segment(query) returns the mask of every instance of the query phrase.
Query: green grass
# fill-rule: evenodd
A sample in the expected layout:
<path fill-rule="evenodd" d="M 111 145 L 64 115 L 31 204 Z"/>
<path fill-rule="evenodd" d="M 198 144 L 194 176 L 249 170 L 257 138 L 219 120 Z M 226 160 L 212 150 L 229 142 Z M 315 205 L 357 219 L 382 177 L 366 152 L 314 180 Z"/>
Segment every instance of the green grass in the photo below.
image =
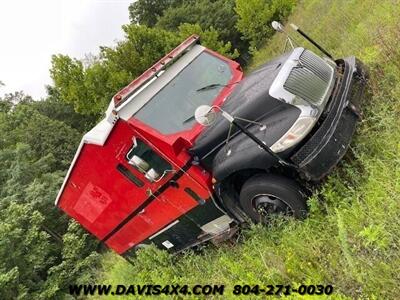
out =
<path fill-rule="evenodd" d="M 255 226 L 242 234 L 240 242 L 236 245 L 226 244 L 219 248 L 208 246 L 199 255 L 191 252 L 176 257 L 152 248 L 140 252 L 133 265 L 128 264 L 125 260 L 110 252 L 105 255 L 98 282 L 113 284 L 226 284 L 229 296 L 234 284 L 290 284 L 294 286 L 301 284 L 333 284 L 335 289 L 333 299 L 400 299 L 400 293 L 400 118 L 400 26 L 398 22 L 400 6 L 397 1 L 310 0 L 299 3 L 289 21 L 297 24 L 337 57 L 355 55 L 367 64 L 371 72 L 369 97 L 363 103 L 364 119 L 358 127 L 356 136 L 345 158 L 339 166 L 309 201 L 310 215 L 305 221 L 279 220 L 269 227 Z M 275 35 L 264 48 L 255 53 L 251 69 L 282 52 L 284 38 L 282 35 Z M 287 299 L 308 299 L 293 296 Z M 309 299 L 322 299 L 315 295 Z M 297 40 L 302 40 L 293 33 Z M 310 46 L 302 41 L 302 45 Z"/>

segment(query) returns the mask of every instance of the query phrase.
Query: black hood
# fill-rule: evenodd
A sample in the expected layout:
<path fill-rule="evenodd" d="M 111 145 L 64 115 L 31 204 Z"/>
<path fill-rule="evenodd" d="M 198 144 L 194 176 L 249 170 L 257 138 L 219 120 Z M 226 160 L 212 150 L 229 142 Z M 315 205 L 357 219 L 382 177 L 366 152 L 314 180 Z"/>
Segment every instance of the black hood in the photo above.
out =
<path fill-rule="evenodd" d="M 221 108 L 234 116 L 254 121 L 258 121 L 264 123 L 269 128 L 266 143 L 271 145 L 288 130 L 299 116 L 300 110 L 296 107 L 274 98 L 269 95 L 269 89 L 283 64 L 291 53 L 289 52 L 263 65 L 248 75 L 239 83 L 228 97 Z M 199 158 L 205 165 L 211 167 L 210 163 L 217 152 L 223 145 L 227 137 L 229 126 L 229 122 L 220 115 L 212 126 L 205 128 L 196 140 L 194 145 L 191 150 L 192 154 Z M 244 122 L 243 125 L 249 127 L 254 125 Z M 276 115 L 281 116 L 276 119 Z"/>

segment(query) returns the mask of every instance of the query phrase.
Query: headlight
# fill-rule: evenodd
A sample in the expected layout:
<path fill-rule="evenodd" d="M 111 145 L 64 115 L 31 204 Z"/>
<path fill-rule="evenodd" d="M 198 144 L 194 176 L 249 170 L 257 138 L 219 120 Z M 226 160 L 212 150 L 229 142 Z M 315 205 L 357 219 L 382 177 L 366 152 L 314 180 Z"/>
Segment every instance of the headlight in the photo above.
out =
<path fill-rule="evenodd" d="M 305 117 L 301 117 L 297 119 L 297 120 L 285 135 L 284 135 L 270 147 L 272 151 L 277 152 L 281 152 L 291 147 L 301 141 L 311 130 L 316 122 L 316 117 L 307 116 Z"/>

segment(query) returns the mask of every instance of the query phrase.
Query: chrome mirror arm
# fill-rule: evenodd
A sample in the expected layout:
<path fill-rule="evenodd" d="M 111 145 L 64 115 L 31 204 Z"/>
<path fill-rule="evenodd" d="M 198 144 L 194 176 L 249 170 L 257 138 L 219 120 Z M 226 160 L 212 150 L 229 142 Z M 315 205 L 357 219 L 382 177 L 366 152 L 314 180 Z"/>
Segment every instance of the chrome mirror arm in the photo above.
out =
<path fill-rule="evenodd" d="M 286 35 L 286 40 L 284 45 L 283 52 L 286 52 L 286 50 L 289 44 L 292 49 L 295 49 L 295 40 L 285 31 L 284 27 L 280 22 L 274 21 L 271 24 L 271 25 L 275 31 L 282 33 Z"/>
<path fill-rule="evenodd" d="M 173 170 L 164 170 L 164 171 L 161 176 L 157 179 L 151 182 L 156 182 L 156 183 L 162 180 L 167 174 L 171 172 L 171 173 L 175 173 L 177 171 Z"/>

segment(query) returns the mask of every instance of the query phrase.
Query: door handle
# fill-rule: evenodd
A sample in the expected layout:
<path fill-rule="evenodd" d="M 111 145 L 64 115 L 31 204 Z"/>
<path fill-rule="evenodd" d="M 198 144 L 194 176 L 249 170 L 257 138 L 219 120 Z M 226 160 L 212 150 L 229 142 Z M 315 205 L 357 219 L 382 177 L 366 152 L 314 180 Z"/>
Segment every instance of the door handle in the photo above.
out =
<path fill-rule="evenodd" d="M 169 183 L 170 186 L 174 188 L 179 188 L 179 183 L 178 185 L 177 181 L 173 180 L 170 180 Z"/>

